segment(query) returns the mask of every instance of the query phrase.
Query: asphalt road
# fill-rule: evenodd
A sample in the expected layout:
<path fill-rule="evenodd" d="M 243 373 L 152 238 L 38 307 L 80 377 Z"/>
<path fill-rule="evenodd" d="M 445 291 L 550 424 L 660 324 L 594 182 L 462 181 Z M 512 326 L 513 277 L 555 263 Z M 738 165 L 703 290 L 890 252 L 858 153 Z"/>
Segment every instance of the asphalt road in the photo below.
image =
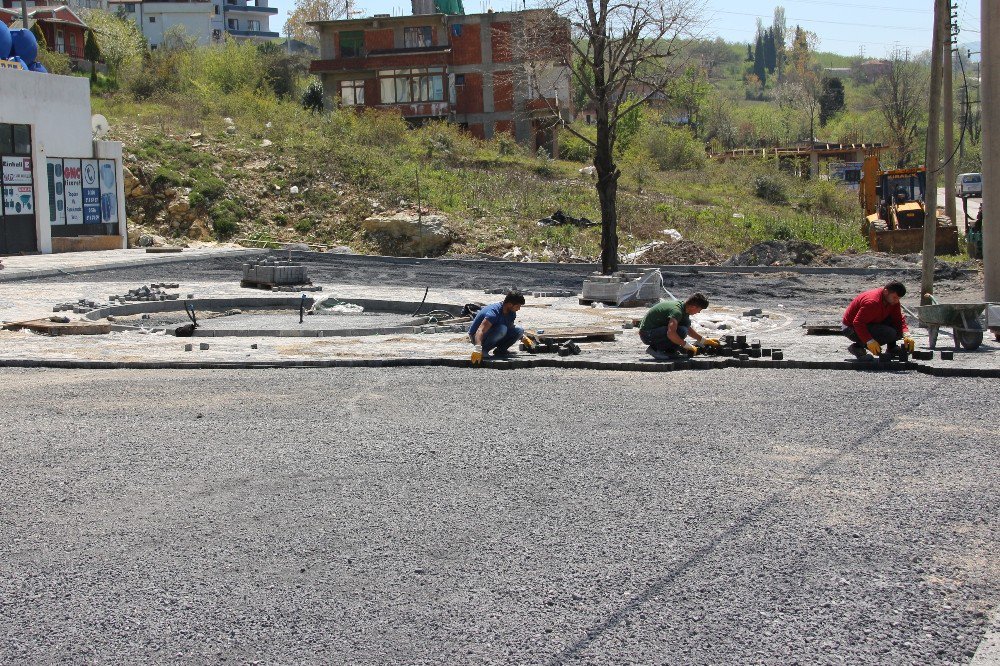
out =
<path fill-rule="evenodd" d="M 0 371 L 5 403 L 0 430 L 0 663 L 13 663 L 688 664 L 967 664 L 1000 597 L 1000 476 L 995 421 L 995 380 L 950 381 L 914 375 L 757 371 L 678 372 L 665 375 L 553 371 L 425 370 L 171 372 Z"/>

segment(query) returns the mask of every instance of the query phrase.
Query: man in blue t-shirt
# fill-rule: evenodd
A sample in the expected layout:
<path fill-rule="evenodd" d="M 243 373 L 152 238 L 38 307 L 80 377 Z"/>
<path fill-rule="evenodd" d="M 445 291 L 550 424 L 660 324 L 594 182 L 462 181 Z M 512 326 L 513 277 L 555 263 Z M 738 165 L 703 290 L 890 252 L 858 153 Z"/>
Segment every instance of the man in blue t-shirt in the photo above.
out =
<path fill-rule="evenodd" d="M 509 348 L 521 339 L 524 333 L 523 328 L 515 326 L 516 313 L 525 302 L 524 296 L 516 292 L 510 292 L 503 301 L 486 306 L 479 310 L 471 323 L 469 331 L 470 340 L 475 347 L 471 358 L 472 364 L 478 364 L 486 354 L 493 350 L 493 358 L 505 356 L 509 353 Z"/>

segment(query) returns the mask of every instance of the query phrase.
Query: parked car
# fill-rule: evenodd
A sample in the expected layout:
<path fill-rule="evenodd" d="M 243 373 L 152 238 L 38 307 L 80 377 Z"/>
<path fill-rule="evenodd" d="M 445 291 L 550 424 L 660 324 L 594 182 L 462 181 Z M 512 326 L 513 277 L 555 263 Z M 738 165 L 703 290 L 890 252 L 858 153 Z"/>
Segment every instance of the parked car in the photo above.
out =
<path fill-rule="evenodd" d="M 956 195 L 960 197 L 982 197 L 982 177 L 980 173 L 966 173 L 958 175 L 956 183 Z"/>

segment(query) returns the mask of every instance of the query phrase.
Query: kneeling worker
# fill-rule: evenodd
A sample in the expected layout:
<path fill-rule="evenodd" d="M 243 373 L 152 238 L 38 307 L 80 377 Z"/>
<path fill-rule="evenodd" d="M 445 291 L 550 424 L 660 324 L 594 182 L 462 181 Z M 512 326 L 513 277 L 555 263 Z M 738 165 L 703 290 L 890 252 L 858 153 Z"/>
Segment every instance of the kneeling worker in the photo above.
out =
<path fill-rule="evenodd" d="M 909 335 L 907 323 L 900 304 L 900 298 L 906 294 L 906 288 L 901 282 L 893 281 L 882 287 L 866 291 L 854 298 L 846 310 L 842 320 L 842 333 L 853 342 L 847 349 L 850 353 L 860 360 L 868 359 L 868 352 L 876 356 L 882 353 L 882 345 L 886 345 L 890 351 L 895 348 L 897 340 L 901 340 L 908 351 L 913 352 L 915 345 L 914 340 Z"/>
<path fill-rule="evenodd" d="M 683 350 L 693 355 L 697 353 L 697 347 L 684 341 L 687 336 L 708 346 L 719 346 L 719 340 L 711 338 L 705 338 L 692 328 L 690 317 L 708 307 L 709 303 L 706 297 L 700 293 L 694 293 L 686 301 L 672 300 L 660 301 L 649 310 L 640 323 L 639 332 L 640 339 L 648 345 L 646 352 L 659 360 L 667 359 Z"/>
<path fill-rule="evenodd" d="M 517 311 L 525 304 L 524 295 L 512 291 L 500 302 L 484 307 L 477 312 L 470 326 L 469 332 L 470 340 L 475 347 L 471 359 L 473 364 L 481 363 L 483 357 L 493 349 L 493 358 L 507 355 L 510 347 L 522 339 L 524 333 L 523 328 L 514 325 Z"/>

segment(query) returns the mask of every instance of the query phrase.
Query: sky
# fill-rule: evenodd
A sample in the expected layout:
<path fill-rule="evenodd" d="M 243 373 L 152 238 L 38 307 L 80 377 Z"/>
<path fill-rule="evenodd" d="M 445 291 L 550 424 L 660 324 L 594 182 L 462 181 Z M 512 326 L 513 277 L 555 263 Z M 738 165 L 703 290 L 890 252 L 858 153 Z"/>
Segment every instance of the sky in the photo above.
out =
<path fill-rule="evenodd" d="M 797 24 L 819 35 L 818 50 L 857 56 L 863 52 L 865 57 L 882 57 L 897 49 L 915 54 L 930 50 L 933 0 L 909 2 L 902 0 L 884 0 L 867 3 L 863 0 L 830 1 L 800 0 L 784 0 L 780 2 L 761 0 L 701 0 L 704 5 L 701 33 L 704 37 L 719 37 L 731 42 L 752 42 L 755 37 L 757 16 L 769 26 L 776 6 L 784 6 L 787 24 L 790 30 Z M 979 42 L 980 16 L 980 0 L 952 0 L 957 6 L 960 45 Z M 360 16 L 370 16 L 377 13 L 410 14 L 409 0 L 352 0 Z M 479 13 L 490 7 L 498 11 L 520 7 L 521 0 L 464 0 L 466 13 Z M 287 13 L 294 5 L 294 0 L 270 0 L 270 6 L 279 8 L 279 13 L 271 19 L 271 30 L 282 32 Z"/>

